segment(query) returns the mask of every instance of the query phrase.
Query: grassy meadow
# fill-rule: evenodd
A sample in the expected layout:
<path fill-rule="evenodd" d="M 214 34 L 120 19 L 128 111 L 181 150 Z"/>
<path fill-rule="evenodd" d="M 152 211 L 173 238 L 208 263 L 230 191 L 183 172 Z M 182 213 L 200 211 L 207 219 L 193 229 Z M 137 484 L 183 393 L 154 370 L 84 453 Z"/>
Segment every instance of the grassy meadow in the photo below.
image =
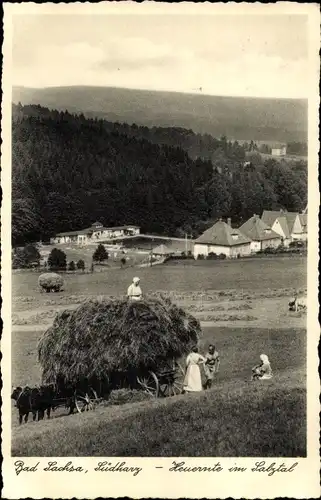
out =
<path fill-rule="evenodd" d="M 20 456 L 306 456 L 306 316 L 289 312 L 287 306 L 290 295 L 297 289 L 304 293 L 306 286 L 306 258 L 297 256 L 231 261 L 177 262 L 151 268 L 110 269 L 103 273 L 66 275 L 66 290 L 58 294 L 41 294 L 37 288 L 38 273 L 13 273 L 12 385 L 33 385 L 40 383 L 41 375 L 36 353 L 37 342 L 42 332 L 52 323 L 55 312 L 60 309 L 73 308 L 88 298 L 100 295 L 117 296 L 124 294 L 134 274 L 140 276 L 144 293 L 164 292 L 200 319 L 203 333 L 199 349 L 204 352 L 209 343 L 215 343 L 221 357 L 220 371 L 210 391 L 156 400 L 142 396 L 138 398 L 120 395 L 118 404 L 101 404 L 93 411 L 66 417 L 66 409 L 56 410 L 51 420 L 18 426 L 16 409 L 12 410 L 12 455 Z M 262 353 L 269 355 L 274 375 L 273 380 L 250 382 L 251 370 Z M 117 401 L 116 390 L 113 401 Z"/>

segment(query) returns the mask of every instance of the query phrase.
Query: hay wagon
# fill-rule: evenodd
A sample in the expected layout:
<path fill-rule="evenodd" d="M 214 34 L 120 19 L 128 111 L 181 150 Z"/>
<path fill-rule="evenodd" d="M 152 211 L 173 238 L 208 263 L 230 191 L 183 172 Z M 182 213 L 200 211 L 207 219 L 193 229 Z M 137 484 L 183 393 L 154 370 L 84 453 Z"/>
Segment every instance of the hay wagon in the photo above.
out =
<path fill-rule="evenodd" d="M 181 364 L 175 360 L 158 369 L 144 369 L 125 372 L 113 372 L 106 374 L 105 379 L 88 381 L 76 384 L 71 398 L 69 397 L 71 405 L 71 413 L 75 408 L 79 413 L 93 409 L 100 402 L 104 400 L 108 400 L 111 391 L 124 388 L 134 390 L 142 391 L 154 398 L 175 396 L 182 393 L 185 373 Z"/>
<path fill-rule="evenodd" d="M 111 391 L 126 389 L 142 391 L 153 397 L 167 397 L 182 393 L 185 372 L 179 362 L 198 341 L 201 331 L 199 321 L 174 304 L 169 299 L 158 297 L 149 297 L 136 303 L 129 302 L 125 299 L 109 299 L 89 300 L 73 311 L 65 311 L 58 313 L 51 327 L 45 331 L 38 343 L 38 359 L 42 369 L 42 376 L 44 383 L 55 383 L 60 376 L 72 391 L 71 408 L 80 412 L 92 408 L 99 400 L 108 400 Z M 66 392 L 63 383 L 60 391 L 62 395 Z"/>

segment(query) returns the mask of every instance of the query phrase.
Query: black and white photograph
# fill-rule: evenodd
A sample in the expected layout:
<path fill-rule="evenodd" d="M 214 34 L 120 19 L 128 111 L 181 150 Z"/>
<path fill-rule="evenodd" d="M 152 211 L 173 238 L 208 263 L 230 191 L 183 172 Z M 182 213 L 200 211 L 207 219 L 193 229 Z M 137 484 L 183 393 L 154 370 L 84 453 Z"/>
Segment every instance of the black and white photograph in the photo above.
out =
<path fill-rule="evenodd" d="M 7 437 L 15 480 L 36 481 L 36 475 L 27 471 L 44 458 L 50 472 L 40 481 L 65 482 L 83 458 L 93 458 L 99 481 L 105 473 L 118 471 L 119 482 L 139 475 L 138 458 L 168 459 L 174 472 L 188 472 L 191 459 L 198 472 L 226 469 L 224 458 L 238 472 L 238 458 L 253 459 L 248 469 L 262 478 L 295 483 L 296 470 L 313 455 L 318 470 L 318 451 L 311 455 L 310 422 L 317 422 L 317 395 L 308 384 L 318 384 L 316 347 L 319 339 L 317 284 L 308 278 L 310 270 L 317 281 L 318 227 L 317 149 L 318 103 L 310 105 L 318 94 L 319 33 L 312 37 L 311 19 L 320 16 L 318 5 L 284 4 L 219 6 L 168 4 L 118 2 L 98 11 L 99 5 L 55 5 L 17 4 L 10 9 L 10 39 L 8 43 L 8 90 L 4 93 L 2 109 L 8 110 L 9 164 L 5 161 L 3 145 L 2 184 L 7 171 L 11 218 L 2 210 L 2 245 L 9 245 L 2 262 L 3 278 L 10 279 L 2 310 L 8 344 Z M 201 483 L 219 481 L 217 474 L 197 475 Z M 311 497 L 320 493 L 311 469 Z M 40 496 L 53 496 L 49 484 Z M 172 480 L 185 482 L 185 476 L 175 474 Z M 211 495 L 200 487 L 199 498 Z M 160 459 L 154 470 L 164 466 Z"/>

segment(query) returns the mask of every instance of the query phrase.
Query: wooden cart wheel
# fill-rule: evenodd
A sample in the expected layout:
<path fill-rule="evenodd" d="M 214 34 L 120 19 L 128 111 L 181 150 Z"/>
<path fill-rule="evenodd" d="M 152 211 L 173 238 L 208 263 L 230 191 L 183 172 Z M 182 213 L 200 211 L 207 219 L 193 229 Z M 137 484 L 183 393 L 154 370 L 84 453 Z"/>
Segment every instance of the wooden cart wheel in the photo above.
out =
<path fill-rule="evenodd" d="M 140 376 L 137 376 L 137 382 L 146 393 L 152 395 L 152 396 L 157 398 L 159 395 L 159 382 L 157 377 L 154 372 L 150 371 L 149 372 Z"/>
<path fill-rule="evenodd" d="M 98 402 L 98 398 L 96 393 L 93 388 L 89 388 L 88 392 L 84 392 L 78 391 L 75 392 L 74 403 L 75 401 L 75 406 L 78 412 L 81 413 L 85 411 L 93 410 L 95 408 L 95 404 Z"/>
<path fill-rule="evenodd" d="M 80 393 L 77 391 L 74 396 L 74 401 L 76 409 L 79 412 L 77 413 L 81 413 L 87 410 L 88 404 L 89 402 L 87 397 L 86 399 L 86 394 Z"/>
<path fill-rule="evenodd" d="M 93 408 L 91 409 L 94 409 L 101 400 L 101 398 L 99 398 L 96 391 L 91 386 L 88 391 L 88 395 L 90 400 L 90 404 L 91 404 Z"/>
<path fill-rule="evenodd" d="M 183 368 L 179 365 L 177 365 L 176 370 L 166 376 L 161 380 L 160 385 L 160 392 L 163 397 L 169 397 L 178 395 L 182 394 L 185 375 Z"/>

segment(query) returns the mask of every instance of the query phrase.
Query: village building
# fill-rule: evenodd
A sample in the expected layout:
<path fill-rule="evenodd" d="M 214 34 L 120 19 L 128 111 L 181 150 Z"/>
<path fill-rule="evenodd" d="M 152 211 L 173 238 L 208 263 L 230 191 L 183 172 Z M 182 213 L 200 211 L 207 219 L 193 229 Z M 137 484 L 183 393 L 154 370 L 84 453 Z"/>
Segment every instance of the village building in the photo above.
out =
<path fill-rule="evenodd" d="M 306 213 L 301 213 L 303 214 L 299 214 L 302 230 L 302 240 L 306 241 L 308 237 L 308 214 Z"/>
<path fill-rule="evenodd" d="M 281 156 L 286 156 L 287 149 L 286 145 L 273 145 L 271 149 L 271 152 L 272 156 L 283 157 Z"/>
<path fill-rule="evenodd" d="M 307 229 L 302 226 L 302 218 L 303 214 L 300 214 L 296 212 L 288 212 L 282 209 L 278 211 L 264 211 L 262 215 L 262 221 L 266 224 L 271 227 L 271 229 L 280 235 L 285 246 L 288 246 L 290 242 L 294 241 L 303 240 L 307 240 L 307 232 L 304 231 Z"/>
<path fill-rule="evenodd" d="M 140 227 L 133 225 L 110 227 L 105 227 L 99 222 L 95 222 L 90 228 L 74 231 L 64 232 L 56 234 L 54 238 L 49 241 L 53 244 L 75 243 L 81 245 L 92 243 L 105 239 L 110 239 L 128 236 L 135 236 L 140 234 Z"/>
<path fill-rule="evenodd" d="M 152 249 L 152 254 L 156 256 L 163 257 L 174 255 L 180 255 L 186 254 L 193 253 L 193 248 L 194 242 L 188 239 L 184 240 L 172 239 L 174 240 L 170 240 L 165 244 L 161 244 L 156 247 Z"/>
<path fill-rule="evenodd" d="M 258 215 L 254 214 L 251 218 L 246 221 L 239 229 L 241 233 L 251 239 L 251 252 L 257 252 L 263 250 L 267 248 L 277 248 L 281 244 L 282 240 L 281 236 L 277 233 L 271 229 L 272 228 L 262 221 Z"/>
<path fill-rule="evenodd" d="M 237 229 L 231 227 L 231 221 L 229 218 L 227 223 L 221 219 L 202 234 L 199 238 L 195 240 L 194 249 L 194 258 L 196 259 L 202 254 L 205 258 L 211 253 L 218 255 L 223 254 L 230 258 L 236 258 L 240 256 L 246 256 L 251 254 L 251 240 Z"/>
<path fill-rule="evenodd" d="M 174 251 L 169 249 L 166 245 L 162 244 L 154 248 L 153 247 L 152 254 L 153 256 L 158 257 L 165 257 L 173 255 Z"/>

